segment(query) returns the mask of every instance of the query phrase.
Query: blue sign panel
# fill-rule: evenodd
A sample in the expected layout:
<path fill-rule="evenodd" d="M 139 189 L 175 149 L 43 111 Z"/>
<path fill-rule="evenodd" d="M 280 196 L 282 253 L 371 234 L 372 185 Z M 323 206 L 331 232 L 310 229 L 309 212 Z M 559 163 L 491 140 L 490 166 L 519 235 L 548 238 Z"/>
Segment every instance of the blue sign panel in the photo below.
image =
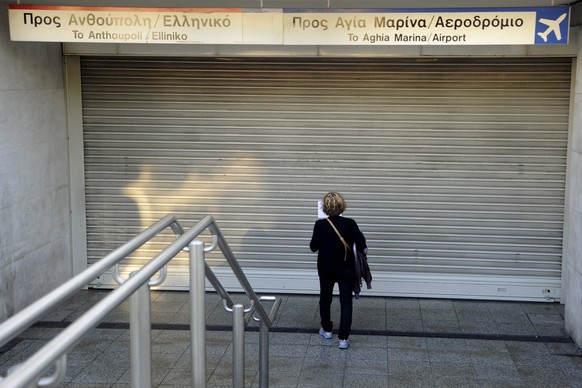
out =
<path fill-rule="evenodd" d="M 560 7 L 556 8 L 545 8 L 542 10 L 537 12 L 537 18 L 535 44 L 564 44 L 568 42 L 569 22 L 569 15 L 568 8 L 564 7 Z"/>

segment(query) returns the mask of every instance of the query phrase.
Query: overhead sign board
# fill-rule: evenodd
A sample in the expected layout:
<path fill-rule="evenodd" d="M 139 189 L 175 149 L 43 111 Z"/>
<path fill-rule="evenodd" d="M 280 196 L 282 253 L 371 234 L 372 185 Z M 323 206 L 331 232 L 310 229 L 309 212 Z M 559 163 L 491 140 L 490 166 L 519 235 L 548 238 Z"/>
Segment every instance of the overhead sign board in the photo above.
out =
<path fill-rule="evenodd" d="M 502 8 L 400 9 L 309 9 L 179 8 L 87 7 L 21 5 L 9 5 L 10 34 L 13 41 L 109 43 L 184 44 L 257 44 L 280 45 L 523 45 L 568 44 L 570 7 Z"/>

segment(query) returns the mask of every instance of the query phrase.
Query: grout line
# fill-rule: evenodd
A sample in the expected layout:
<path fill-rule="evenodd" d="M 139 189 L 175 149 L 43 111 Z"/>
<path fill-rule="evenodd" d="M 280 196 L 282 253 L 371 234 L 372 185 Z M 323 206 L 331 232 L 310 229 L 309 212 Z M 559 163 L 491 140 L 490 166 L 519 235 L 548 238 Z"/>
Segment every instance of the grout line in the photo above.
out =
<path fill-rule="evenodd" d="M 6 353 L 12 349 L 22 341 L 22 338 L 18 337 L 17 337 L 7 342 L 4 346 L 0 347 L 0 356 Z"/>
<path fill-rule="evenodd" d="M 350 335 L 378 336 L 416 337 L 423 338 L 440 338 L 463 339 L 494 340 L 528 342 L 569 343 L 573 343 L 572 338 L 565 336 L 520 335 L 504 334 L 457 333 L 451 332 L 430 332 L 408 331 L 372 330 L 357 330 L 352 329 Z M 295 333 L 312 334 L 318 332 L 313 328 L 287 327 L 272 327 L 268 330 L 273 333 Z M 151 330 L 170 330 L 183 331 L 190 330 L 190 324 L 178 324 L 152 323 Z M 72 322 L 61 321 L 40 321 L 31 326 L 39 328 L 65 328 Z M 129 329 L 129 323 L 123 322 L 103 322 L 96 327 L 104 329 Z M 232 331 L 232 327 L 225 325 L 206 325 L 207 331 Z M 258 332 L 259 328 L 255 326 L 246 327 L 246 332 Z"/>

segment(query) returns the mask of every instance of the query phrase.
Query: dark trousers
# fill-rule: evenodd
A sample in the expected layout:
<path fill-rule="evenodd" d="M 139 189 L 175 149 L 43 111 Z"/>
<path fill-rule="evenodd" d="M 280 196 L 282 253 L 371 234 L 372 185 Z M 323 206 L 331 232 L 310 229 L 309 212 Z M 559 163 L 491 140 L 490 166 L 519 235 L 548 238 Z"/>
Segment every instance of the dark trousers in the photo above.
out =
<path fill-rule="evenodd" d="M 333 287 L 337 281 L 340 294 L 340 306 L 341 312 L 340 314 L 339 339 L 348 339 L 351 330 L 353 305 L 352 294 L 353 281 L 352 276 L 341 277 L 337 279 L 320 276 L 320 296 L 319 305 L 322 327 L 326 332 L 331 332 L 333 328 L 333 324 L 331 320 L 331 307 L 333 296 Z"/>

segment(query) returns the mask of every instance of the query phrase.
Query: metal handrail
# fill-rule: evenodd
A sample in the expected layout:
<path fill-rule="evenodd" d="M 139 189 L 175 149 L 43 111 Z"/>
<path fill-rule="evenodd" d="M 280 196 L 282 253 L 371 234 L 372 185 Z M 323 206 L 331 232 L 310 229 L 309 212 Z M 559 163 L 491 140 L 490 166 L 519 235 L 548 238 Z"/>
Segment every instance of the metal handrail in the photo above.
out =
<path fill-rule="evenodd" d="M 271 326 L 281 301 L 275 303 L 270 313 L 266 312 L 243 272 L 235 257 L 211 215 L 207 216 L 186 232 L 173 216 L 167 216 L 65 284 L 0 325 L 0 340 L 8 341 L 31 325 L 40 316 L 84 286 L 105 270 L 115 265 L 127 255 L 134 251 L 169 225 L 178 236 L 175 240 L 139 270 L 135 272 L 117 288 L 70 325 L 27 360 L 17 367 L 19 373 L 13 373 L 0 380 L 0 387 L 13 388 L 35 385 L 41 386 L 40 382 L 36 383 L 42 373 L 58 360 L 64 360 L 66 353 L 78 343 L 88 331 L 96 327 L 103 319 L 123 302 L 144 286 L 149 287 L 148 282 L 152 276 L 166 266 L 168 262 L 187 246 L 190 251 L 190 261 L 191 275 L 198 268 L 203 269 L 205 276 L 225 301 L 226 305 L 238 309 L 241 305 L 235 305 L 210 268 L 205 261 L 203 243 L 193 240 L 207 228 L 213 235 L 213 244 L 210 248 L 219 247 L 251 302 L 253 309 L 260 316 L 255 319 L 261 322 L 261 350 L 261 387 L 268 387 L 268 360 L 263 360 L 268 354 L 268 330 Z M 199 295 L 193 295 L 194 290 L 191 289 L 192 304 L 203 309 L 204 305 L 200 303 Z M 192 323 L 191 330 L 201 330 L 200 322 Z M 149 325 L 144 330 L 143 335 L 149 335 Z M 196 347 L 202 352 L 205 348 L 197 343 Z M 145 379 L 144 386 L 149 386 L 151 380 Z M 134 355 L 134 348 L 132 344 L 132 359 L 141 355 Z M 199 354 L 194 357 L 199 362 L 203 355 Z M 132 382 L 142 380 L 134 380 L 134 369 L 132 365 Z M 42 308 L 42 311 L 33 311 L 33 307 Z M 149 316 L 149 303 L 145 314 Z M 40 305 L 51 302 L 51 306 Z M 131 316 L 140 317 L 139 312 Z M 131 320 L 130 327 L 135 323 Z"/>
<path fill-rule="evenodd" d="M 115 250 L 79 274 L 52 291 L 2 323 L 0 333 L 0 348 L 13 338 L 28 328 L 42 316 L 53 308 L 57 307 L 62 302 L 73 295 L 107 270 L 119 262 L 156 236 L 160 232 L 168 227 L 172 227 L 173 231 L 182 230 L 174 216 L 168 215 L 152 225 L 132 239 Z"/>

